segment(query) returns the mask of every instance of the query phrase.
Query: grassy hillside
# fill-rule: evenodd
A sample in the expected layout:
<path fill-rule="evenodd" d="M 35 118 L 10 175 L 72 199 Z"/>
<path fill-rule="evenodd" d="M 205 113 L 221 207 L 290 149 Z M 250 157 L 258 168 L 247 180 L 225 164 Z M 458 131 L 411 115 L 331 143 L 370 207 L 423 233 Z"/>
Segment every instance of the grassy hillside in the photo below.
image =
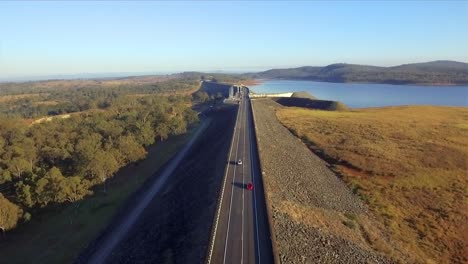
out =
<path fill-rule="evenodd" d="M 180 95 L 188 97 L 200 87 L 199 80 L 195 78 L 175 77 L 167 77 L 148 76 L 144 77 L 131 77 L 119 79 L 91 80 L 63 80 L 0 84 L 0 115 L 30 119 L 35 119 L 41 117 L 81 112 L 89 110 L 105 110 L 115 105 L 125 97 L 141 98 L 147 96 L 157 95 L 171 97 Z"/>
<path fill-rule="evenodd" d="M 433 62 L 408 64 L 392 67 L 381 67 L 339 63 L 341 64 L 333 64 L 323 67 L 312 67 L 308 66 L 296 68 L 282 69 L 274 69 L 257 73 L 247 74 L 248 77 L 262 79 L 296 79 L 335 82 L 351 82 L 374 83 L 405 84 L 441 84 L 445 85 L 462 84 L 468 84 L 468 64 L 466 63 L 451 61 L 435 61 Z"/>
<path fill-rule="evenodd" d="M 278 110 L 277 115 L 280 121 L 301 138 L 316 152 L 332 161 L 336 170 L 340 172 L 349 186 L 365 200 L 380 221 L 384 223 L 392 237 L 406 248 L 423 263 L 466 263 L 468 207 L 467 199 L 468 173 L 468 108 L 411 106 L 367 109 L 349 112 L 336 112 L 309 110 L 301 108 L 285 108 Z"/>
<path fill-rule="evenodd" d="M 460 62 L 452 61 L 433 61 L 435 62 L 406 64 L 394 67 L 391 68 L 394 70 L 398 70 L 428 72 L 451 72 L 466 73 L 468 70 L 468 64 Z"/>

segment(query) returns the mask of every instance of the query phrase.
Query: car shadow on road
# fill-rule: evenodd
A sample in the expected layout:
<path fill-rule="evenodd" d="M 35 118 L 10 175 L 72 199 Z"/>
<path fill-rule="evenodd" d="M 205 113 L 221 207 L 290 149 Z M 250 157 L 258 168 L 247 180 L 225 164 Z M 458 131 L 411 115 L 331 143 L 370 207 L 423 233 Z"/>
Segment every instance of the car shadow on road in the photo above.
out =
<path fill-rule="evenodd" d="M 237 165 L 237 161 L 229 161 L 229 164 L 232 165 Z"/>
<path fill-rule="evenodd" d="M 247 186 L 248 185 L 240 182 L 234 182 L 232 183 L 235 187 L 243 189 L 246 189 Z"/>

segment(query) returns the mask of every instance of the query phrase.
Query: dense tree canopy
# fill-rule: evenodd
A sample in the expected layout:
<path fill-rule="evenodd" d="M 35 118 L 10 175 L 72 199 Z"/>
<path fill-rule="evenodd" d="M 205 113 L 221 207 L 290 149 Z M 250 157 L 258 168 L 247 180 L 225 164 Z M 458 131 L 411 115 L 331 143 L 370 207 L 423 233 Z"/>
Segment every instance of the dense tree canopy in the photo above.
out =
<path fill-rule="evenodd" d="M 4 232 L 5 231 L 11 229 L 15 227 L 22 214 L 21 208 L 12 203 L 7 199 L 0 193 L 0 231 Z"/>
<path fill-rule="evenodd" d="M 67 92 L 50 91 L 46 98 L 63 101 L 64 108 L 57 112 L 80 111 L 67 119 L 54 119 L 48 122 L 29 124 L 19 117 L 32 117 L 23 109 L 36 109 L 32 112 L 44 114 L 31 102 L 24 102 L 29 105 L 10 109 L 1 103 L 0 111 L 7 111 L 0 118 L 0 229 L 7 230 L 13 228 L 25 211 L 37 210 L 50 204 L 73 203 L 91 193 L 91 186 L 102 184 L 105 189 L 105 183 L 121 167 L 144 158 L 146 154 L 145 147 L 174 135 L 185 133 L 190 125 L 198 121 L 197 114 L 191 109 L 192 97 L 187 95 L 157 95 L 162 86 L 169 90 L 186 89 L 194 85 L 195 81 L 182 79 L 178 82 L 173 80 L 153 86 L 146 86 L 136 89 L 138 93 L 145 93 L 133 97 L 136 92 L 124 87 L 104 89 L 92 88 L 81 88 Z"/>
<path fill-rule="evenodd" d="M 205 102 L 209 100 L 209 96 L 206 92 L 202 91 L 198 91 L 193 94 L 193 99 L 195 102 L 199 102 L 201 103 Z"/>
<path fill-rule="evenodd" d="M 27 83 L 12 83 L 0 84 L 0 96 L 7 96 L 0 104 L 0 113 L 11 117 L 34 118 L 50 115 L 57 115 L 78 112 L 95 109 L 107 109 L 113 106 L 119 105 L 121 101 L 125 101 L 127 96 L 137 96 L 163 94 L 174 94 L 194 90 L 199 86 L 198 80 L 191 78 L 184 78 L 149 84 L 121 84 L 105 87 L 95 84 L 88 86 L 80 86 L 73 88 L 58 86 L 48 87 L 45 82 Z"/>
<path fill-rule="evenodd" d="M 468 84 L 468 64 L 459 62 L 449 61 L 436 61 L 432 62 L 408 64 L 392 67 L 381 67 L 364 65 L 346 64 L 341 63 L 337 64 L 333 64 L 323 67 L 317 67 L 307 66 L 295 68 L 281 69 L 273 69 L 262 72 L 243 74 L 243 78 L 268 79 L 294 79 L 333 82 L 350 82 L 373 83 L 404 84 L 457 84 L 464 85 Z"/>

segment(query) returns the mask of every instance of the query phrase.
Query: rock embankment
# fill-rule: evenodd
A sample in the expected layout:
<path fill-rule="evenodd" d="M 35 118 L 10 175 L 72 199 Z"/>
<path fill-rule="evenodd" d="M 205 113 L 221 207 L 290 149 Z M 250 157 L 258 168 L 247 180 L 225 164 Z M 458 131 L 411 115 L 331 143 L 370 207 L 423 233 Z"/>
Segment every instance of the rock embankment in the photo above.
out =
<path fill-rule="evenodd" d="M 275 115 L 275 108 L 282 107 L 270 99 L 259 99 L 252 101 L 263 179 L 267 198 L 271 207 L 272 225 L 273 232 L 276 237 L 276 244 L 281 263 L 391 263 L 388 259 L 375 251 L 377 237 L 382 236 L 379 232 L 379 228 L 373 225 L 366 207 L 328 167 L 326 163 L 310 151 L 303 143 L 280 124 Z M 385 244 L 379 243 L 384 249 L 389 247 Z"/>
<path fill-rule="evenodd" d="M 349 111 L 349 108 L 343 103 L 338 101 L 322 100 L 308 98 L 294 97 L 281 97 L 279 98 L 273 98 L 276 102 L 284 106 L 292 107 L 300 107 L 314 109 L 332 111 Z"/>
<path fill-rule="evenodd" d="M 306 98 L 314 100 L 317 100 L 317 98 L 309 93 L 305 91 L 301 91 L 297 92 L 293 92 L 293 95 L 292 93 L 291 97 L 296 98 Z"/>
<path fill-rule="evenodd" d="M 210 96 L 213 96 L 217 94 L 218 93 L 220 93 L 222 96 L 227 97 L 229 96 L 229 90 L 232 85 L 231 84 L 227 84 L 215 82 L 213 82 L 203 81 L 201 87 L 201 91 L 207 92 Z"/>

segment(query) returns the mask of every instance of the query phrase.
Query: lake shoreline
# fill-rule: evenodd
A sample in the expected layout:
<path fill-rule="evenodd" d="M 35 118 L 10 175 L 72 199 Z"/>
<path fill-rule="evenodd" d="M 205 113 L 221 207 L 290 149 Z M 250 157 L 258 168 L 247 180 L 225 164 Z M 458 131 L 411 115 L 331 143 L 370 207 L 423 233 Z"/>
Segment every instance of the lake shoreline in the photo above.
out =
<path fill-rule="evenodd" d="M 406 85 L 380 84 L 320 82 L 306 80 L 274 79 L 260 79 L 259 84 L 250 87 L 253 92 L 258 93 L 283 93 L 304 91 L 321 100 L 339 101 L 354 109 L 359 108 L 367 108 L 389 106 L 420 105 L 449 106 L 468 107 L 468 86 L 441 86 L 432 85 L 430 86 Z"/>

